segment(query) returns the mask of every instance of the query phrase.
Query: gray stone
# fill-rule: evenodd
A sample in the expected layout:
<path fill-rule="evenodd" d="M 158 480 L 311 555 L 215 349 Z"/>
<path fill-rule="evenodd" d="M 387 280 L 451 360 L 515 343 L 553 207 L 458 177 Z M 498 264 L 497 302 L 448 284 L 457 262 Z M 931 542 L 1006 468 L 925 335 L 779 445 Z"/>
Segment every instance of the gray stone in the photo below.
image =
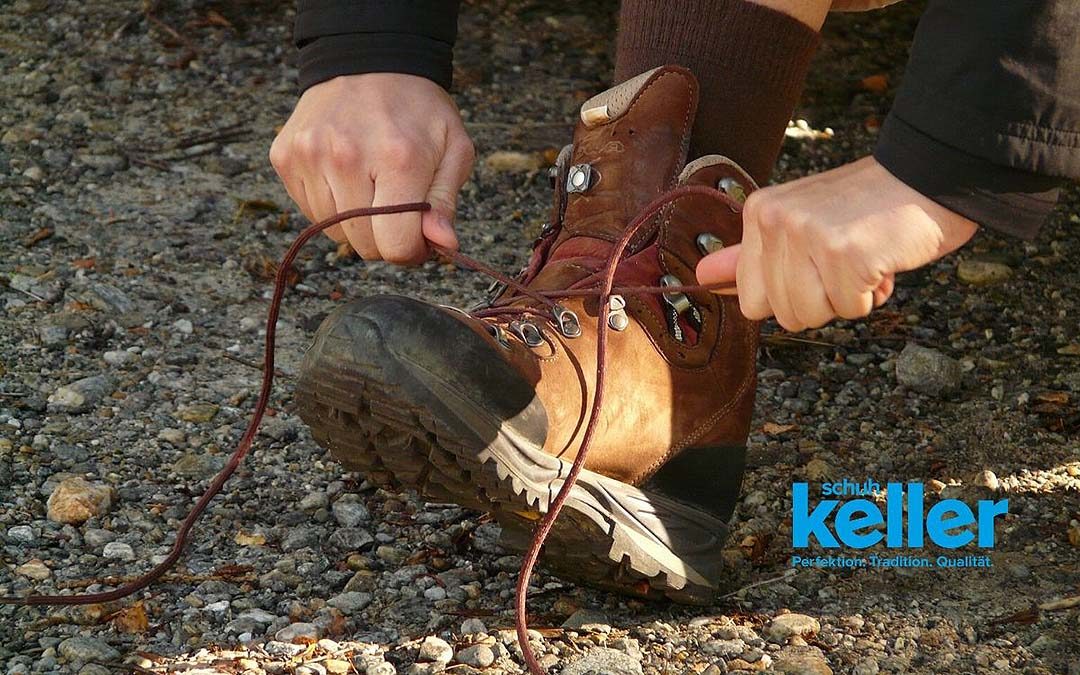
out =
<path fill-rule="evenodd" d="M 609 618 L 601 612 L 589 609 L 579 609 L 572 614 L 562 623 L 562 627 L 571 630 L 598 630 L 601 632 L 610 632 L 611 627 Z"/>
<path fill-rule="evenodd" d="M 286 643 L 295 642 L 299 640 L 308 641 L 313 641 L 318 639 L 319 635 L 319 629 L 315 624 L 299 622 L 301 623 L 294 623 L 278 631 L 275 635 L 275 640 Z"/>
<path fill-rule="evenodd" d="M 820 624 L 818 620 L 806 615 L 795 613 L 777 615 L 771 622 L 765 632 L 771 640 L 780 642 L 791 636 L 806 636 L 813 635 L 820 631 Z"/>
<path fill-rule="evenodd" d="M 485 668 L 491 665 L 495 661 L 495 656 L 491 648 L 484 644 L 478 644 L 470 646 L 458 651 L 453 658 L 456 662 L 476 668 Z"/>
<path fill-rule="evenodd" d="M 108 530 L 97 528 L 87 528 L 83 535 L 84 542 L 87 547 L 94 549 L 100 548 L 116 539 L 116 534 Z"/>
<path fill-rule="evenodd" d="M 595 647 L 586 652 L 581 658 L 571 663 L 562 671 L 562 675 L 643 675 L 642 667 L 640 662 L 624 653 L 613 649 Z"/>
<path fill-rule="evenodd" d="M 366 530 L 359 528 L 342 528 L 334 531 L 328 539 L 328 543 L 333 547 L 342 551 L 357 551 L 366 547 L 375 541 L 371 533 Z"/>
<path fill-rule="evenodd" d="M 48 408 L 50 412 L 65 413 L 79 413 L 87 411 L 100 403 L 105 396 L 114 390 L 114 382 L 108 377 L 101 374 L 80 379 L 56 389 L 48 399 Z"/>
<path fill-rule="evenodd" d="M 185 453 L 171 465 L 172 472 L 180 476 L 199 479 L 212 477 L 218 473 L 224 465 L 224 457 L 206 454 L 205 450 Z"/>
<path fill-rule="evenodd" d="M 322 528 L 306 526 L 304 527 L 297 527 L 290 529 L 283 539 L 281 545 L 283 550 L 288 551 L 293 551 L 305 548 L 319 549 L 323 534 Z"/>
<path fill-rule="evenodd" d="M 444 664 L 450 662 L 454 655 L 454 650 L 446 641 L 434 636 L 429 636 L 424 639 L 419 648 L 418 661 L 425 662 L 432 662 Z"/>
<path fill-rule="evenodd" d="M 359 496 L 354 494 L 345 494 L 335 501 L 331 509 L 331 511 L 335 519 L 342 527 L 351 528 L 355 527 L 362 523 L 370 520 L 370 514 L 367 508 L 360 500 Z"/>
<path fill-rule="evenodd" d="M 354 591 L 347 591 L 333 597 L 326 601 L 328 605 L 336 608 L 347 614 L 354 613 L 361 611 L 365 608 L 372 602 L 373 596 L 369 593 Z"/>
<path fill-rule="evenodd" d="M 1006 280 L 1012 276 L 1013 270 L 1008 266 L 1000 262 L 966 259 L 960 262 L 957 269 L 957 276 L 963 283 L 975 286 L 985 286 L 995 284 Z"/>
<path fill-rule="evenodd" d="M 9 528 L 7 532 L 7 537 L 9 541 L 24 543 L 32 543 L 36 538 L 32 527 L 25 525 L 18 525 Z"/>
<path fill-rule="evenodd" d="M 961 368 L 959 362 L 935 350 L 908 343 L 896 360 L 896 376 L 899 383 L 921 393 L 937 396 L 949 393 L 959 388 L 961 381 Z"/>
<path fill-rule="evenodd" d="M 110 350 L 103 353 L 103 360 L 111 366 L 120 367 L 137 359 L 137 355 L 131 352 L 124 350 Z"/>
<path fill-rule="evenodd" d="M 396 668 L 390 663 L 384 660 L 376 662 L 374 662 L 368 665 L 363 671 L 364 675 L 396 675 Z"/>
<path fill-rule="evenodd" d="M 483 633 L 487 633 L 487 627 L 481 619 L 477 618 L 467 618 L 461 625 L 460 631 L 462 635 L 471 635 Z"/>
<path fill-rule="evenodd" d="M 304 496 L 300 501 L 298 505 L 299 509 L 303 511 L 314 511 L 328 506 L 329 502 L 327 494 L 321 491 L 314 491 Z"/>
<path fill-rule="evenodd" d="M 876 659 L 868 657 L 859 661 L 853 668 L 852 675 L 876 675 L 880 672 L 880 667 Z"/>
<path fill-rule="evenodd" d="M 447 596 L 447 591 L 443 588 L 437 585 L 426 589 L 423 594 L 426 599 L 432 601 L 439 601 L 445 599 Z"/>
<path fill-rule="evenodd" d="M 105 662 L 117 660 L 121 657 L 121 653 L 100 639 L 81 636 L 64 639 L 56 648 L 61 657 L 69 661 L 85 661 Z"/>
<path fill-rule="evenodd" d="M 103 551 L 103 557 L 118 560 L 130 561 L 135 559 L 135 553 L 133 549 L 129 544 L 123 542 L 113 541 L 105 545 Z"/>
<path fill-rule="evenodd" d="M 707 654 L 727 658 L 731 658 L 739 656 L 747 649 L 747 645 L 740 639 L 732 639 L 728 640 L 722 639 L 710 640 L 702 645 L 702 650 Z"/>

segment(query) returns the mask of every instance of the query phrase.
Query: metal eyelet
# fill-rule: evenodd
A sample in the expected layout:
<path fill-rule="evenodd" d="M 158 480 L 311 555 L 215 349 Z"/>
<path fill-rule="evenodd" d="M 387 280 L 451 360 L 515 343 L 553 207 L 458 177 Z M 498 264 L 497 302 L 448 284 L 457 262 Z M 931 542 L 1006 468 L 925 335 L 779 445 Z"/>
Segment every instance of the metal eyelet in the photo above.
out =
<path fill-rule="evenodd" d="M 568 338 L 574 338 L 579 337 L 582 333 L 580 324 L 577 315 L 573 312 L 558 304 L 553 307 L 553 314 L 560 331 L 562 335 Z"/>
<path fill-rule="evenodd" d="M 496 341 L 505 349 L 510 349 L 511 347 L 506 331 L 500 326 L 493 324 L 488 324 L 487 327 L 489 332 Z"/>
<path fill-rule="evenodd" d="M 717 188 L 722 191 L 738 203 L 743 203 L 746 199 L 746 192 L 744 186 L 736 179 L 728 177 L 724 177 L 719 180 L 717 184 Z"/>
<path fill-rule="evenodd" d="M 689 298 L 685 293 L 679 292 L 673 292 L 669 293 L 663 293 L 663 300 L 678 314 L 682 314 L 690 309 L 692 304 Z M 661 286 L 667 287 L 672 286 L 679 286 L 683 285 L 678 277 L 669 274 L 661 277 L 660 282 Z"/>
<path fill-rule="evenodd" d="M 696 243 L 699 250 L 703 255 L 711 254 L 724 248 L 724 242 L 718 237 L 711 233 L 701 233 L 696 238 Z"/>
<path fill-rule="evenodd" d="M 566 193 L 582 193 L 588 191 L 594 183 L 595 173 L 593 167 L 589 164 L 578 164 L 570 167 L 567 174 Z"/>
<path fill-rule="evenodd" d="M 559 166 L 551 166 L 548 170 L 548 176 L 551 188 L 554 189 L 556 186 L 559 170 Z"/>
<path fill-rule="evenodd" d="M 630 323 L 625 309 L 626 305 L 625 299 L 620 295 L 612 295 L 609 299 L 609 305 L 608 324 L 610 328 L 616 331 L 624 331 Z"/>
<path fill-rule="evenodd" d="M 509 325 L 509 329 L 524 343 L 530 347 L 540 347 L 544 342 L 542 334 L 539 328 L 530 322 L 514 320 Z"/>

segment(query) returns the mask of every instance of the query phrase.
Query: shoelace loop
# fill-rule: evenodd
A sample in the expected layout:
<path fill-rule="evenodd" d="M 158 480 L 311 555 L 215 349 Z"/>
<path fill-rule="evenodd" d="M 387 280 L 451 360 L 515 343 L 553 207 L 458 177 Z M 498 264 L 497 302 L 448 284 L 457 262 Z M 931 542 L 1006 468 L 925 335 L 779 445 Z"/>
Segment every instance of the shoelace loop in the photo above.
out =
<path fill-rule="evenodd" d="M 527 667 L 533 675 L 543 675 L 545 671 L 536 658 L 528 639 L 526 604 L 529 582 L 545 541 L 584 466 L 603 404 L 609 301 L 611 295 L 658 294 L 673 292 L 697 292 L 731 288 L 731 284 L 614 287 L 614 280 L 618 265 L 634 234 L 666 205 L 685 195 L 701 195 L 723 201 L 722 192 L 703 186 L 683 186 L 664 193 L 650 203 L 629 223 L 623 236 L 613 248 L 603 268 L 600 287 L 537 292 L 481 262 L 452 249 L 430 243 L 432 249 L 457 264 L 489 276 L 546 307 L 553 308 L 559 298 L 594 296 L 600 298 L 597 322 L 597 366 L 595 388 L 589 421 L 584 430 L 579 451 L 561 487 L 536 526 L 530 545 L 523 558 L 516 589 L 515 618 L 517 635 Z M 277 270 L 266 322 L 262 378 L 259 396 L 246 429 L 228 462 L 215 477 L 177 529 L 176 538 L 167 556 L 149 571 L 132 581 L 107 592 L 70 595 L 30 595 L 22 597 L 0 597 L 0 604 L 28 606 L 68 606 L 113 602 L 137 593 L 161 578 L 182 556 L 195 524 L 249 452 L 267 408 L 272 390 L 275 368 L 276 327 L 290 269 L 303 246 L 323 230 L 348 219 L 400 213 L 429 211 L 432 206 L 426 202 L 409 203 L 348 210 L 307 227 L 295 239 L 282 258 Z M 529 308 L 510 306 L 473 313 L 478 317 L 530 312 Z"/>

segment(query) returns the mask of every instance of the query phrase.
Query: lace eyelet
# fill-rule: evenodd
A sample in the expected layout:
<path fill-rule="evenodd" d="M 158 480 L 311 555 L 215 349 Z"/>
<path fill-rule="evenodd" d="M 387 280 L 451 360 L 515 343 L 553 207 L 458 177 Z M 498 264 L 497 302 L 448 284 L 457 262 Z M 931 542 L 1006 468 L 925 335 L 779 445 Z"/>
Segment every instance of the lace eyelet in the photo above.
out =
<path fill-rule="evenodd" d="M 724 242 L 717 236 L 711 233 L 701 233 L 696 238 L 696 244 L 702 255 L 708 255 L 724 248 Z"/>
<path fill-rule="evenodd" d="M 582 333 L 579 321 L 577 315 L 573 312 L 558 304 L 553 307 L 553 312 L 556 323 L 563 336 L 569 338 L 578 338 Z"/>

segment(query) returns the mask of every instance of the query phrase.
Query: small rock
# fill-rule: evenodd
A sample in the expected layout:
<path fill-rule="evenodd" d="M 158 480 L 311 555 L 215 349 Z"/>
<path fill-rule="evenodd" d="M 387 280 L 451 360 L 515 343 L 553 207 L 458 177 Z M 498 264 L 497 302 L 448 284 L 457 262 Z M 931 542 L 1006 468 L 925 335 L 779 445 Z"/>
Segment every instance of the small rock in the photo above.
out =
<path fill-rule="evenodd" d="M 69 413 L 79 413 L 87 411 L 95 406 L 109 393 L 113 390 L 114 385 L 111 379 L 102 375 L 98 375 L 84 378 L 58 388 L 48 397 L 48 408 L 50 412 Z"/>
<path fill-rule="evenodd" d="M 188 319 L 182 318 L 177 320 L 173 323 L 173 327 L 180 333 L 186 335 L 192 335 L 194 328 L 193 323 Z"/>
<path fill-rule="evenodd" d="M 43 581 L 51 576 L 51 571 L 40 559 L 34 559 L 16 567 L 14 573 L 38 581 Z"/>
<path fill-rule="evenodd" d="M 172 428 L 166 428 L 159 431 L 157 435 L 157 439 L 165 441 L 175 446 L 180 446 L 187 440 L 187 436 L 183 430 Z"/>
<path fill-rule="evenodd" d="M 121 657 L 121 653 L 103 641 L 95 638 L 78 636 L 65 639 L 57 645 L 57 650 L 61 657 L 69 661 L 83 661 L 104 662 L 115 661 Z"/>
<path fill-rule="evenodd" d="M 454 657 L 455 662 L 477 668 L 485 668 L 491 665 L 495 659 L 494 653 L 490 647 L 484 644 L 477 644 L 463 649 L 457 652 Z"/>
<path fill-rule="evenodd" d="M 362 549 L 374 542 L 374 537 L 366 530 L 359 528 L 341 528 L 334 531 L 331 535 L 328 540 L 329 545 L 341 551 L 357 551 Z"/>
<path fill-rule="evenodd" d="M 115 559 L 130 561 L 135 559 L 135 553 L 133 549 L 129 544 L 123 542 L 113 541 L 105 545 L 102 554 L 104 558 Z"/>
<path fill-rule="evenodd" d="M 182 421 L 197 423 L 205 423 L 211 421 L 217 414 L 219 410 L 219 406 L 214 404 L 206 403 L 198 403 L 183 407 L 178 411 L 177 416 Z"/>
<path fill-rule="evenodd" d="M 32 527 L 27 525 L 17 525 L 9 528 L 7 532 L 7 537 L 10 541 L 22 543 L 32 543 L 36 538 Z"/>
<path fill-rule="evenodd" d="M 961 380 L 960 364 L 955 360 L 935 350 L 908 343 L 899 356 L 896 362 L 896 377 L 901 384 L 922 393 L 936 396 L 954 391 L 959 388 Z"/>
<path fill-rule="evenodd" d="M 585 675 L 601 673 L 605 675 L 643 675 L 642 667 L 639 661 L 617 650 L 598 647 L 590 649 L 579 659 L 571 663 L 562 671 L 562 675 Z"/>
<path fill-rule="evenodd" d="M 986 286 L 1001 282 L 1010 278 L 1013 272 L 1010 267 L 1002 263 L 968 259 L 960 261 L 957 270 L 957 278 L 964 283 L 975 286 Z"/>
<path fill-rule="evenodd" d="M 538 170 L 544 165 L 543 157 L 535 153 L 527 153 L 512 151 L 496 151 L 487 156 L 484 164 L 490 169 L 497 172 L 518 173 Z"/>
<path fill-rule="evenodd" d="M 83 534 L 83 541 L 88 548 L 100 548 L 116 538 L 116 533 L 96 527 L 88 527 Z"/>
<path fill-rule="evenodd" d="M 318 627 L 310 623 L 294 623 L 278 631 L 275 635 L 275 640 L 286 643 L 305 642 L 313 642 L 319 638 L 319 631 Z"/>
<path fill-rule="evenodd" d="M 138 357 L 134 353 L 123 350 L 110 350 L 103 353 L 103 360 L 108 364 L 112 366 L 120 367 L 135 360 Z"/>
<path fill-rule="evenodd" d="M 90 483 L 78 476 L 66 479 L 57 485 L 47 501 L 47 519 L 57 522 L 71 524 L 80 524 L 92 517 L 104 514 L 111 507 L 113 499 L 113 490 L 108 486 Z"/>
<path fill-rule="evenodd" d="M 207 478 L 216 474 L 224 466 L 224 461 L 221 457 L 207 454 L 203 451 L 184 453 L 180 458 L 175 461 L 171 467 L 172 472 L 180 476 L 194 478 Z"/>
<path fill-rule="evenodd" d="M 335 501 L 331 509 L 332 514 L 337 522 L 343 527 L 352 528 L 362 523 L 370 520 L 370 514 L 365 504 L 361 502 L 359 496 L 354 494 L 345 494 Z"/>
<path fill-rule="evenodd" d="M 327 602 L 328 605 L 336 608 L 347 614 L 351 614 L 361 611 L 365 608 L 372 602 L 373 596 L 369 593 L 353 591 L 348 591 L 330 598 Z"/>
<path fill-rule="evenodd" d="M 610 621 L 606 615 L 601 612 L 588 609 L 581 609 L 575 612 L 562 623 L 562 627 L 573 630 L 594 630 L 601 629 L 601 632 L 610 632 L 611 628 Z"/>
<path fill-rule="evenodd" d="M 483 633 L 487 633 L 487 627 L 481 619 L 477 618 L 467 618 L 462 624 L 460 629 L 461 635 L 471 635 Z"/>
<path fill-rule="evenodd" d="M 991 491 L 996 492 L 1001 488 L 999 480 L 995 474 L 987 469 L 978 474 L 974 481 L 975 485 L 983 486 Z"/>
<path fill-rule="evenodd" d="M 833 675 L 833 671 L 824 658 L 818 655 L 806 654 L 783 656 L 777 659 L 773 665 L 775 672 L 787 675 Z"/>
<path fill-rule="evenodd" d="M 329 503 L 329 499 L 325 492 L 316 491 L 308 494 L 303 497 L 298 504 L 299 509 L 303 511 L 315 511 L 321 508 L 325 508 Z"/>
<path fill-rule="evenodd" d="M 776 616 L 768 626 L 766 633 L 773 641 L 780 642 L 791 636 L 808 636 L 816 634 L 820 629 L 820 624 L 817 619 L 803 614 L 791 613 Z"/>
<path fill-rule="evenodd" d="M 443 587 L 435 585 L 429 588 L 424 591 L 424 597 L 431 601 L 437 601 L 444 600 L 447 596 L 447 592 Z"/>
<path fill-rule="evenodd" d="M 813 481 L 822 481 L 827 479 L 834 473 L 834 469 L 825 461 L 819 458 L 815 458 L 807 462 L 804 471 L 807 478 Z"/>
<path fill-rule="evenodd" d="M 742 639 L 719 639 L 708 641 L 702 645 L 702 650 L 707 654 L 724 658 L 730 658 L 740 656 L 748 647 Z"/>
<path fill-rule="evenodd" d="M 364 670 L 364 675 L 396 675 L 396 668 L 390 663 L 384 660 L 372 663 L 366 666 Z"/>
<path fill-rule="evenodd" d="M 350 662 L 344 660 L 331 658 L 323 662 L 326 672 L 332 675 L 343 675 L 350 672 L 351 668 Z"/>
<path fill-rule="evenodd" d="M 429 636 L 424 639 L 420 646 L 418 660 L 422 662 L 432 662 L 444 664 L 450 662 L 454 655 L 453 649 L 446 641 L 434 636 Z"/>
<path fill-rule="evenodd" d="M 861 660 L 855 665 L 852 671 L 852 675 L 876 675 L 880 672 L 880 667 L 876 659 L 868 657 Z"/>

